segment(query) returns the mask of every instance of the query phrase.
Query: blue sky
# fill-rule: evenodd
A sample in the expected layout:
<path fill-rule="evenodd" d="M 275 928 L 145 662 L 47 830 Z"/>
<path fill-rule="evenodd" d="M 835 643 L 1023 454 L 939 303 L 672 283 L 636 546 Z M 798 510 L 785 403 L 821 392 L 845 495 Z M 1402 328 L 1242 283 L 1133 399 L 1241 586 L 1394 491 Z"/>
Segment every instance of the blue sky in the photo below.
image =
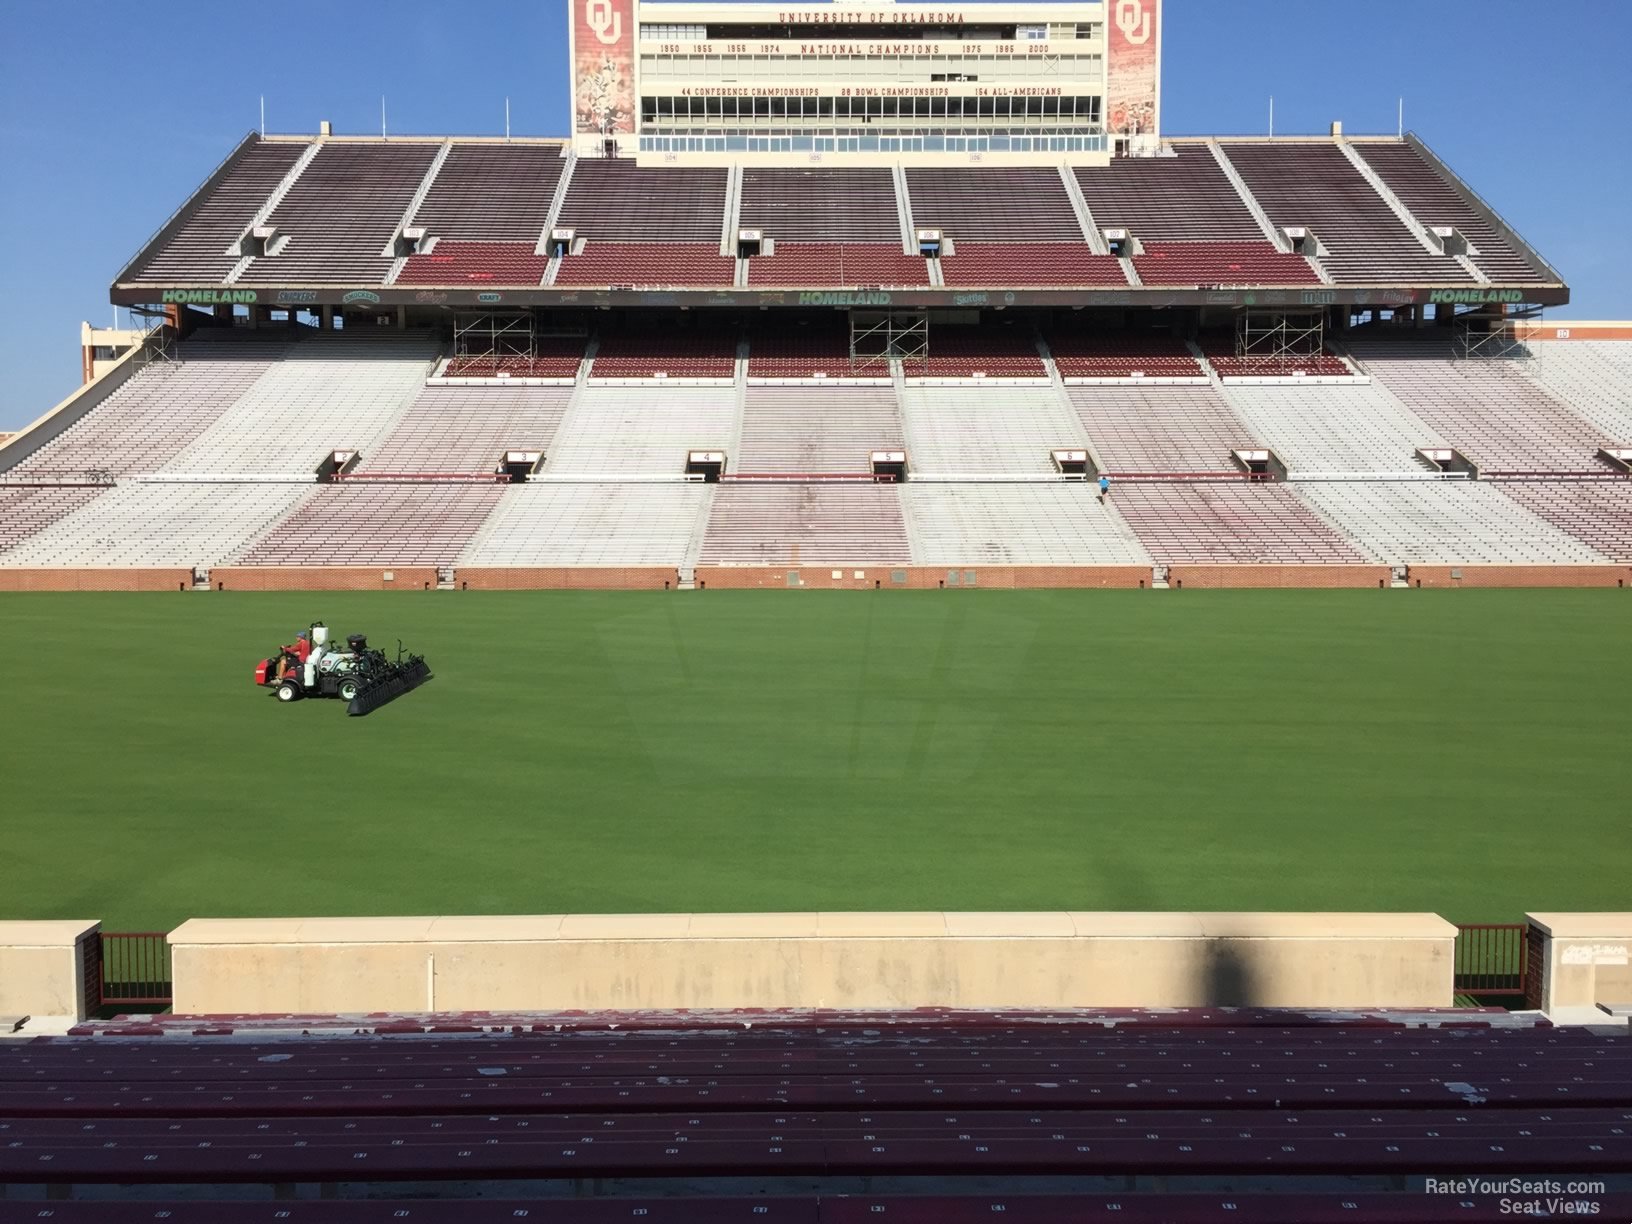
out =
<path fill-rule="evenodd" d="M 382 92 L 391 130 L 406 133 L 501 133 L 507 94 L 517 135 L 564 135 L 567 119 L 565 0 L 397 0 L 389 5 L 288 0 L 269 6 L 226 0 L 174 0 L 157 10 L 89 1 L 7 0 L 0 4 L 0 282 L 12 314 L 0 334 L 0 431 L 29 421 L 77 385 L 79 321 L 108 322 L 107 287 L 114 274 L 258 119 L 258 97 L 266 95 L 268 130 L 313 132 L 325 117 L 341 132 L 377 132 Z M 1632 42 L 1632 4 L 1624 0 L 1554 0 L 1543 6 L 1512 0 L 1374 0 L 1360 5 L 1322 0 L 1166 0 L 1163 128 L 1172 133 L 1262 133 L 1273 93 L 1277 133 L 1318 132 L 1339 118 L 1350 133 L 1393 132 L 1402 93 L 1407 122 L 1558 267 L 1574 290 L 1575 302 L 1549 317 L 1620 318 L 1632 315 L 1632 74 L 1623 58 Z"/>

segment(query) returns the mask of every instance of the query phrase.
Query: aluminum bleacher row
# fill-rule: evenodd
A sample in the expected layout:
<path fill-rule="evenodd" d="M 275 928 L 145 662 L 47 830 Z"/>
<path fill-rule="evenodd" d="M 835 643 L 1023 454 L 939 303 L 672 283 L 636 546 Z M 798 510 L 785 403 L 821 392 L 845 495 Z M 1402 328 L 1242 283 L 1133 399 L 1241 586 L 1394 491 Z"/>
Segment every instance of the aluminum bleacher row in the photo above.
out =
<path fill-rule="evenodd" d="M 1138 276 L 1152 286 L 1319 283 L 1316 267 L 1288 250 L 1276 227 L 1307 226 L 1321 245 L 1320 263 L 1337 283 L 1471 284 L 1474 278 L 1458 261 L 1429 247 L 1377 189 L 1380 182 L 1420 228 L 1453 225 L 1475 245 L 1474 264 L 1499 283 L 1551 282 L 1556 274 L 1411 141 L 1172 141 L 1163 156 L 1126 158 L 1069 171 L 1081 208 L 1057 170 L 1034 168 L 906 169 L 899 179 L 890 167 L 744 168 L 734 217 L 728 217 L 729 173 L 724 168 L 640 167 L 627 159 L 569 158 L 561 142 L 403 139 L 251 137 L 149 243 L 119 278 L 128 284 L 218 283 L 305 284 L 403 284 L 539 284 L 549 228 L 571 229 L 586 251 L 564 260 L 562 286 L 653 284 L 655 255 L 630 246 L 698 247 L 679 262 L 681 286 L 731 284 L 729 254 L 708 266 L 695 262 L 732 239 L 731 225 L 762 231 L 781 255 L 831 269 L 830 249 L 844 248 L 847 265 L 872 263 L 879 275 L 855 284 L 929 284 L 922 262 L 888 265 L 875 247 L 907 252 L 916 227 L 940 229 L 953 246 L 943 268 L 947 285 L 1122 285 L 1127 280 L 1117 262 L 1093 252 L 1098 230 L 1125 229 L 1136 239 Z M 419 227 L 434 244 L 398 264 L 390 249 L 402 227 Z M 274 227 L 274 245 L 240 267 L 239 246 L 256 222 Z M 771 267 L 754 278 L 771 285 Z M 800 257 L 793 248 L 824 248 Z"/>
<path fill-rule="evenodd" d="M 197 1017 L 88 1025 L 85 1036 L 0 1043 L 0 1183 L 127 1200 L 163 1186 L 181 1201 L 232 1188 L 286 1189 L 276 1205 L 298 1219 L 316 1184 L 355 1201 L 407 1184 L 429 1211 L 446 1201 L 532 1197 L 548 1219 L 558 1196 L 601 1208 L 604 1221 L 638 1201 L 698 1220 L 687 1209 L 747 1195 L 754 1204 L 797 1177 L 805 1219 L 962 1219 L 1004 1203 L 1004 1218 L 1079 1219 L 1038 1214 L 1061 1199 L 1028 1200 L 1039 1176 L 1066 1177 L 1111 1219 L 1174 1219 L 1175 1205 L 1197 1204 L 1204 1219 L 1487 1218 L 1409 1213 L 1426 1198 L 1419 1185 L 1387 1197 L 1402 1175 L 1620 1176 L 1632 1163 L 1632 1043 L 1589 1030 L 1530 1026 L 1490 1014 L 1140 1013 L 804 1013 L 296 1018 Z M 917 1204 L 835 1178 L 916 1178 Z M 817 1194 L 823 1214 L 836 1202 L 866 1204 L 861 1214 L 808 1215 Z M 1381 1215 L 1342 1215 L 1356 1195 L 1377 1199 Z M 5 1220 L 62 1204 L 4 1202 Z M 1203 1178 L 1247 1178 L 1222 1198 Z M 596 1179 L 616 1179 L 614 1198 L 595 1200 Z"/>
<path fill-rule="evenodd" d="M 94 409 L 0 472 L 0 565 L 76 567 L 392 564 L 476 565 L 909 564 L 1459 563 L 1606 564 L 1632 560 L 1632 484 L 1595 453 L 1629 439 L 1612 431 L 1625 418 L 1615 355 L 1531 371 L 1510 360 L 1454 361 L 1441 338 L 1359 330 L 1346 339 L 1370 379 L 1349 385 L 1208 383 L 1186 345 L 1173 337 L 1052 329 L 1045 358 L 1030 323 L 932 327 L 930 359 L 869 368 L 870 383 L 849 379 L 848 331 L 820 314 L 785 337 L 765 318 L 745 332 L 697 325 L 645 330 L 606 322 L 590 335 L 541 340 L 539 358 L 439 364 L 429 334 L 203 332 L 181 343 L 179 361 L 144 367 Z M 1104 506 L 1081 484 L 1055 484 L 1054 450 L 1081 450 L 1116 483 Z M 730 464 L 725 485 L 676 486 L 689 450 L 722 450 Z M 1449 482 L 1417 453 L 1451 447 L 1470 457 L 1490 479 Z M 544 456 L 532 485 L 493 484 L 501 453 L 520 449 Z M 1270 449 L 1290 475 L 1285 483 L 1250 481 L 1232 451 Z M 875 450 L 908 452 L 910 483 L 875 487 L 868 478 Z M 334 450 L 357 450 L 361 461 L 336 485 L 315 485 L 316 466 Z M 562 385 L 526 385 L 497 375 L 553 374 Z"/>

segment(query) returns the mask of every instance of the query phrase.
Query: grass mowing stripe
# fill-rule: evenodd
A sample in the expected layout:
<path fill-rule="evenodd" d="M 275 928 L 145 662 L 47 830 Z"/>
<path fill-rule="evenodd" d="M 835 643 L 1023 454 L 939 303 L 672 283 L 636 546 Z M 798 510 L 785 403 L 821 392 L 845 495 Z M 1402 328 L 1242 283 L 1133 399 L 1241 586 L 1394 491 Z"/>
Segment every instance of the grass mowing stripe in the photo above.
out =
<path fill-rule="evenodd" d="M 0 596 L 0 633 L 11 648 L 0 678 L 0 918 L 101 917 L 110 929 L 160 929 L 192 915 L 871 909 L 1423 909 L 1463 921 L 1508 921 L 1527 909 L 1632 909 L 1626 803 L 1614 776 L 1632 741 L 1632 691 L 1614 680 L 1613 661 L 1626 655 L 1630 606 L 1619 591 L 971 592 L 797 592 Z M 438 679 L 365 719 L 346 719 L 341 702 L 278 703 L 249 683 L 253 662 L 314 618 L 392 649 L 396 638 L 428 656 Z"/>

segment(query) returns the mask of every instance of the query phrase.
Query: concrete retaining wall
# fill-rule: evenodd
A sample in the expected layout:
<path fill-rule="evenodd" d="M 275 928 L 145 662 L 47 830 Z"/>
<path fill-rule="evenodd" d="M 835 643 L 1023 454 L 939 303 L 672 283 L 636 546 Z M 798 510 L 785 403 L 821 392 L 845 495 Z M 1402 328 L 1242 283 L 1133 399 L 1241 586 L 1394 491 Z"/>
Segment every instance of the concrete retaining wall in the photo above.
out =
<path fill-rule="evenodd" d="M 1254 1005 L 1294 1007 L 1414 1007 L 1450 1005 L 1455 927 L 1432 914 L 1066 913 L 977 914 L 926 912 L 191 920 L 170 934 L 177 1013 L 576 1009 L 1018 1007 Z"/>
<path fill-rule="evenodd" d="M 216 590 L 237 591 L 312 591 L 419 590 L 435 589 L 438 579 L 435 566 L 362 567 L 270 566 L 266 567 L 217 567 L 210 571 L 211 584 Z"/>
<path fill-rule="evenodd" d="M 1561 1009 L 1595 1009 L 1598 1002 L 1632 1004 L 1632 912 L 1581 913 L 1573 912 L 1551 912 L 1525 915 L 1532 928 L 1530 974 L 1540 974 L 1539 992 L 1533 990 L 1531 1002 L 1549 1012 Z"/>
<path fill-rule="evenodd" d="M 0 1014 L 15 1016 L 87 1018 L 92 1005 L 85 992 L 85 967 L 89 941 L 99 938 L 99 920 L 73 920 L 65 921 L 0 921 Z"/>
<path fill-rule="evenodd" d="M 1383 565 L 1313 565 L 1176 565 L 1169 568 L 1168 580 L 1171 587 L 1198 588 L 1389 588 L 1392 578 L 1391 566 Z"/>
<path fill-rule="evenodd" d="M 1424 588 L 1487 587 L 1538 587 L 1547 588 L 1576 587 L 1632 587 L 1632 566 L 1605 564 L 1601 565 L 1558 565 L 1554 566 L 1490 565 L 1442 566 L 1413 565 L 1408 568 L 1408 580 L 1411 585 Z"/>
<path fill-rule="evenodd" d="M 193 571 L 183 568 L 103 569 L 10 568 L 0 567 L 0 591 L 177 591 L 192 587 Z"/>
<path fill-rule="evenodd" d="M 460 589 L 481 590 L 661 590 L 674 587 L 678 580 L 677 569 L 670 567 L 460 567 L 456 571 L 456 584 Z"/>
<path fill-rule="evenodd" d="M 698 567 L 695 574 L 699 584 L 710 589 L 929 589 L 952 588 L 1003 589 L 1061 589 L 1116 588 L 1134 589 L 1151 584 L 1150 566 L 973 566 L 966 568 L 827 564 L 820 566 L 730 566 Z"/>

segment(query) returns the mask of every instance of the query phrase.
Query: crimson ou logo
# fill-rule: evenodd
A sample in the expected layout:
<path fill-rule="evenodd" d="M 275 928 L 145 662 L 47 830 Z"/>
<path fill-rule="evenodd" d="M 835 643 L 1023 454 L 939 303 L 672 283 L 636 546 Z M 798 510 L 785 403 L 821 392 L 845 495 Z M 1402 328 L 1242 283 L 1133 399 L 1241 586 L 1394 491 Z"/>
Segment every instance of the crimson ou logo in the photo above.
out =
<path fill-rule="evenodd" d="M 1114 17 L 1116 26 L 1130 44 L 1143 45 L 1149 41 L 1152 31 L 1152 19 L 1144 0 L 1117 0 Z"/>
<path fill-rule="evenodd" d="M 614 10 L 611 0 L 587 0 L 585 8 L 585 22 L 587 27 L 596 37 L 599 42 L 610 45 L 618 43 L 622 37 L 622 25 L 621 14 Z"/>

